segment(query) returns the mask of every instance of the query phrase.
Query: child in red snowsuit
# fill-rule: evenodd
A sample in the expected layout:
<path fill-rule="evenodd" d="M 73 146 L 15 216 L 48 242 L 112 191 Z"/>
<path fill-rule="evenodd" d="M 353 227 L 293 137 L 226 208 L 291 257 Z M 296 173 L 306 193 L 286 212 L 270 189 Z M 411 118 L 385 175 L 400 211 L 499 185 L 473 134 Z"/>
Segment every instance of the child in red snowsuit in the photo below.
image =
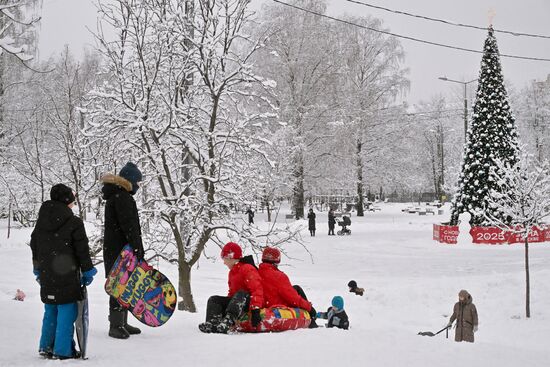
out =
<path fill-rule="evenodd" d="M 270 307 L 283 306 L 300 308 L 308 311 L 312 319 L 310 328 L 318 327 L 315 322 L 316 315 L 316 311 L 308 300 L 302 288 L 298 286 L 292 286 L 288 277 L 285 273 L 278 269 L 278 265 L 281 259 L 280 251 L 276 248 L 266 247 L 262 254 L 262 262 L 259 267 L 259 271 L 262 281 L 265 303 L 265 307 Z"/>
<path fill-rule="evenodd" d="M 229 242 L 222 249 L 221 256 L 226 266 L 230 269 L 228 277 L 228 281 L 229 291 L 227 296 L 211 296 L 207 302 L 206 321 L 200 324 L 199 328 L 202 332 L 209 333 L 228 333 L 230 329 L 234 326 L 237 320 L 247 311 L 251 311 L 251 323 L 254 328 L 261 323 L 260 309 L 264 304 L 264 294 L 261 279 L 257 269 L 254 265 L 252 256 L 243 257 L 241 248 L 237 243 Z"/>

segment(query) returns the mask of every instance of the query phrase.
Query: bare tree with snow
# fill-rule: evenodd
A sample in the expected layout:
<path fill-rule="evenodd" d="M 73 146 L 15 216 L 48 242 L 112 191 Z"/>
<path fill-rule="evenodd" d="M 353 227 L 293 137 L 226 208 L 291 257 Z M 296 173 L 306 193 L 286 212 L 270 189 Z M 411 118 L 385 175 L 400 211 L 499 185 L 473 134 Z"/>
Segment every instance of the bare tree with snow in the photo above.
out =
<path fill-rule="evenodd" d="M 526 317 L 530 318 L 530 287 L 529 264 L 529 236 L 533 234 L 533 227 L 544 228 L 546 219 L 550 218 L 550 162 L 546 161 L 542 163 L 523 151 L 517 163 L 511 166 L 500 160 L 495 160 L 495 167 L 491 169 L 493 176 L 502 190 L 492 190 L 487 203 L 493 210 L 485 212 L 485 216 L 490 223 L 497 226 L 508 233 L 521 235 L 525 245 L 526 302 Z M 494 216 L 490 213 L 500 213 Z"/>
<path fill-rule="evenodd" d="M 119 160 L 133 159 L 143 166 L 146 179 L 143 192 L 142 214 L 150 224 L 143 236 L 156 255 L 179 265 L 179 310 L 196 311 L 191 288 L 191 270 L 204 253 L 208 242 L 220 245 L 228 238 L 244 241 L 254 247 L 267 242 L 294 238 L 295 231 L 285 229 L 279 238 L 274 229 L 262 232 L 231 216 L 230 204 L 241 203 L 249 196 L 247 182 L 256 179 L 256 172 L 251 167 L 251 161 L 266 159 L 264 146 L 268 143 L 262 133 L 270 118 L 269 103 L 256 89 L 267 88 L 272 84 L 252 71 L 251 57 L 262 45 L 262 40 L 248 35 L 245 30 L 253 14 L 248 10 L 249 0 L 176 1 L 172 0 L 136 2 L 129 0 L 119 0 L 100 5 L 105 21 L 117 31 L 117 40 L 111 41 L 100 33 L 98 38 L 112 78 L 91 94 L 94 104 L 88 110 L 92 119 L 88 133 L 98 141 L 108 138 L 119 153 Z M 266 104 L 266 112 L 257 106 Z"/>

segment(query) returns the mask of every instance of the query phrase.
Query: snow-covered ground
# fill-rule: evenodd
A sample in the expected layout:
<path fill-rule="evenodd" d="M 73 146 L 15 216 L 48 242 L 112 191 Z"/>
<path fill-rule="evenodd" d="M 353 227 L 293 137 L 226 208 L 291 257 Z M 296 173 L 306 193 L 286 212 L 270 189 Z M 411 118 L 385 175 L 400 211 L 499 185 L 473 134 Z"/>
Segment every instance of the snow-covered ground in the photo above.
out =
<path fill-rule="evenodd" d="M 447 210 L 445 216 L 423 216 L 401 213 L 402 204 L 383 204 L 381 212 L 369 213 L 363 218 L 352 217 L 352 236 L 326 236 L 326 213 L 318 213 L 318 234 L 311 239 L 305 229 L 303 234 L 313 258 L 299 245 L 288 247 L 292 259 L 283 259 L 284 268 L 294 283 L 302 285 L 318 311 L 325 309 L 334 295 L 344 296 L 351 326 L 349 331 L 322 328 L 269 334 L 207 335 L 199 332 L 197 324 L 203 320 L 206 301 L 212 294 L 225 294 L 227 270 L 220 260 L 214 263 L 203 259 L 193 273 L 193 290 L 199 312 L 195 314 L 177 312 L 167 324 L 157 329 L 142 327 L 143 333 L 123 342 L 109 338 L 107 317 L 108 299 L 103 290 L 103 279 L 99 275 L 89 289 L 91 324 L 88 361 L 48 361 L 38 358 L 37 349 L 43 308 L 32 272 L 30 248 L 26 245 L 30 230 L 22 229 L 12 232 L 12 239 L 6 240 L 5 222 L 0 222 L 0 311 L 3 315 L 0 330 L 0 366 L 48 366 L 52 365 L 125 366 L 139 365 L 176 366 L 428 366 L 548 366 L 550 356 L 550 243 L 531 245 L 532 318 L 525 319 L 523 246 L 476 246 L 462 242 L 459 246 L 440 245 L 432 240 L 432 223 L 449 218 Z M 433 338 L 416 335 L 420 331 L 437 331 L 446 324 L 460 289 L 468 289 L 479 312 L 480 323 L 475 344 L 455 343 L 451 334 L 448 340 L 443 333 Z M 368 292 L 366 298 L 347 293 L 347 282 L 353 278 Z M 28 297 L 23 303 L 12 300 L 17 288 L 24 290 Z M 176 268 L 160 264 L 160 270 L 176 280 Z M 266 219 L 259 213 L 255 219 L 260 223 Z M 209 254 L 218 252 L 210 248 Z"/>

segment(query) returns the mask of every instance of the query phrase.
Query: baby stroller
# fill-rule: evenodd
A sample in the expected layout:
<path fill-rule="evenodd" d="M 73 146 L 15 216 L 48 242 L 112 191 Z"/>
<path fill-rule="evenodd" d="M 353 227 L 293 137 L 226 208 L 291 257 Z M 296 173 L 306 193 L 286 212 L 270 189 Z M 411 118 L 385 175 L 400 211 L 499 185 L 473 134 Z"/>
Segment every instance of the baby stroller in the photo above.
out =
<path fill-rule="evenodd" d="M 351 234 L 351 230 L 346 227 L 351 225 L 351 221 L 349 217 L 347 216 L 343 216 L 342 219 L 342 221 L 338 221 L 338 225 L 342 227 L 342 229 L 337 231 L 337 234 L 340 235 L 349 235 Z"/>

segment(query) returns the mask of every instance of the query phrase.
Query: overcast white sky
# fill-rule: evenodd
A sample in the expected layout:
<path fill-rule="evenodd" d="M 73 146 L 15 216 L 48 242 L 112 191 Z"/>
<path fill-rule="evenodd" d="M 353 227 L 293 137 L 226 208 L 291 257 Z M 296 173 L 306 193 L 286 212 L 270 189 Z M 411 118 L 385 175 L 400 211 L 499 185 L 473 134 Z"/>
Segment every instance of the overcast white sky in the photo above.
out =
<path fill-rule="evenodd" d="M 491 8 L 497 12 L 494 21 L 495 28 L 539 34 L 550 35 L 550 0 L 360 0 L 365 2 L 390 8 L 458 22 L 484 26 L 488 26 L 488 13 Z M 434 47 L 403 40 L 402 43 L 406 52 L 406 64 L 410 69 L 411 89 L 407 100 L 412 103 L 427 99 L 436 94 L 456 93 L 457 85 L 437 80 L 439 76 L 445 75 L 451 79 L 468 80 L 477 78 L 480 66 L 481 55 Z M 96 10 L 92 0 L 44 0 L 40 40 L 41 58 L 46 59 L 52 54 L 61 51 L 64 44 L 68 44 L 76 54 L 80 54 L 84 45 L 94 43 L 93 38 L 86 28 L 95 29 L 97 20 Z M 356 15 L 368 14 L 383 19 L 385 26 L 395 33 L 416 37 L 436 42 L 450 44 L 467 48 L 482 49 L 486 33 L 482 31 L 460 28 L 407 17 L 357 5 L 344 0 L 329 0 L 330 5 L 328 11 L 330 15 L 338 16 L 346 12 Z M 550 72 L 550 62 L 538 62 L 523 60 L 502 59 L 504 76 L 519 90 L 534 79 L 544 80 Z M 496 34 L 501 53 L 535 57 L 550 58 L 550 39 L 536 39 L 500 34 Z M 271 0 L 252 0 L 253 7 L 257 8 Z"/>

